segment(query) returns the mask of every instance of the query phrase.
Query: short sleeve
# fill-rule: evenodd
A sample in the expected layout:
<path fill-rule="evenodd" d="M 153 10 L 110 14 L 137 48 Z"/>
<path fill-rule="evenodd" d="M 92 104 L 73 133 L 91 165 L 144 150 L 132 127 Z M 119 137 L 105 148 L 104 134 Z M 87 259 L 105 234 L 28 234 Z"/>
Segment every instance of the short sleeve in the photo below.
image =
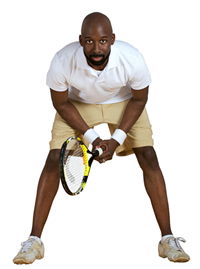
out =
<path fill-rule="evenodd" d="M 56 54 L 53 59 L 51 63 L 50 68 L 47 74 L 46 83 L 48 87 L 56 91 L 62 92 L 67 90 L 69 85 L 68 84 L 66 78 L 65 78 L 63 70 L 61 64 L 57 55 L 58 54 Z"/>
<path fill-rule="evenodd" d="M 141 53 L 139 53 L 138 56 L 135 66 L 132 78 L 131 77 L 129 83 L 132 89 L 139 90 L 146 88 L 151 82 L 151 76 L 148 69 L 144 59 Z"/>

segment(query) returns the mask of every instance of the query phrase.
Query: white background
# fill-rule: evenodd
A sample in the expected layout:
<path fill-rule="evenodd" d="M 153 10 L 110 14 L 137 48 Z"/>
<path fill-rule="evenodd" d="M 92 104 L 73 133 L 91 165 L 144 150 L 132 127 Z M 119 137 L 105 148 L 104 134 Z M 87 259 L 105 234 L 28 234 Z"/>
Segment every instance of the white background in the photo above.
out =
<path fill-rule="evenodd" d="M 32 0 L 3 1 L 0 8 L 1 40 L 0 44 L 1 92 L 0 104 L 1 130 L 1 248 L 1 263 L 6 268 L 15 268 L 12 260 L 19 250 L 21 242 L 26 240 L 31 230 L 32 219 L 37 183 L 49 149 L 48 143 L 51 137 L 50 133 L 55 112 L 52 106 L 48 87 L 46 85 L 46 74 L 54 54 L 68 43 L 78 40 L 82 21 L 87 14 L 96 11 L 102 12 L 110 18 L 117 39 L 127 41 L 139 49 L 144 56 L 152 77 L 149 99 L 147 107 L 154 134 L 155 147 L 166 182 L 170 207 L 172 228 L 174 235 L 184 237 L 188 242 L 181 245 L 191 255 L 191 262 L 184 264 L 174 264 L 158 257 L 157 250 L 160 233 L 147 195 L 144 188 L 142 174 L 134 155 L 129 157 L 114 157 L 113 161 L 101 165 L 94 163 L 87 186 L 83 193 L 76 197 L 69 197 L 60 186 L 42 237 L 46 250 L 44 259 L 33 264 L 33 268 L 55 267 L 76 269 L 81 268 L 143 268 L 147 266 L 159 266 L 163 268 L 195 268 L 199 263 L 199 204 L 200 200 L 199 189 L 199 138 L 200 134 L 199 121 L 199 73 L 200 49 L 199 26 L 199 1 L 172 0 L 164 1 L 159 0 L 115 1 L 98 1 Z M 101 125 L 96 129 L 104 139 L 109 137 L 107 126 Z"/>

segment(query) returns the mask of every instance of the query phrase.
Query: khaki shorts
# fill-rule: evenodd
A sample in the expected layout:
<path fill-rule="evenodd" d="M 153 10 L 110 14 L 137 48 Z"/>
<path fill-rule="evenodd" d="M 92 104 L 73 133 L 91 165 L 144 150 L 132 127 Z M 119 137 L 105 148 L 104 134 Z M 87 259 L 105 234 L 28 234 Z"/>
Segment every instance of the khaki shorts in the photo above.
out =
<path fill-rule="evenodd" d="M 111 104 L 90 104 L 74 101 L 76 100 L 69 100 L 77 109 L 84 120 L 90 128 L 103 123 L 107 123 L 111 134 L 111 136 L 118 127 L 120 123 L 126 107 L 129 100 L 117 103 Z M 136 148 L 148 146 L 153 146 L 152 132 L 151 127 L 147 113 L 145 108 L 136 123 L 132 127 L 128 133 L 123 145 L 120 145 L 116 150 L 116 154 L 119 156 L 125 156 L 134 153 L 133 149 Z M 85 140 L 83 136 L 67 124 L 61 117 L 57 112 L 55 118 L 53 125 L 52 132 L 52 139 L 50 142 L 50 149 L 60 149 L 65 140 L 71 136 L 79 136 L 88 148 L 89 143 Z"/>

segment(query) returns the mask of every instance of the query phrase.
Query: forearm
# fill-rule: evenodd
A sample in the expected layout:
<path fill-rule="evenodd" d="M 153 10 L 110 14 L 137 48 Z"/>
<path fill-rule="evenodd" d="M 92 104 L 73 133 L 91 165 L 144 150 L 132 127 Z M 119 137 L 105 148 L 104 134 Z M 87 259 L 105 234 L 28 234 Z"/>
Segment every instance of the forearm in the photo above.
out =
<path fill-rule="evenodd" d="M 147 99 L 143 100 L 136 100 L 133 98 L 131 98 L 126 108 L 120 124 L 118 128 L 122 130 L 127 134 L 130 129 L 136 122 L 144 109 L 145 105 L 147 101 Z"/>
<path fill-rule="evenodd" d="M 61 117 L 65 120 L 67 124 L 71 126 L 71 127 L 79 132 L 79 133 L 83 134 L 90 128 L 86 123 L 81 116 L 79 112 L 76 108 L 71 102 L 67 100 L 64 104 L 58 106 L 54 106 L 57 111 Z"/>

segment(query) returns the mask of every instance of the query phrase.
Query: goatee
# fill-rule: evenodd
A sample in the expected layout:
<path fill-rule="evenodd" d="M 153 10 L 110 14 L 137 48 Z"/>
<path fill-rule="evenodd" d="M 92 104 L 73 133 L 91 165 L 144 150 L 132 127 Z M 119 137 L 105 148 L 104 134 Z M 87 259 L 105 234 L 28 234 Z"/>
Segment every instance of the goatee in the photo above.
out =
<path fill-rule="evenodd" d="M 107 60 L 110 55 L 110 51 L 106 57 L 104 54 L 92 54 L 88 56 L 87 56 L 85 52 L 84 53 L 84 54 L 88 62 L 95 66 L 100 66 L 104 64 Z M 93 57 L 102 57 L 102 59 L 98 61 L 93 60 Z"/>

